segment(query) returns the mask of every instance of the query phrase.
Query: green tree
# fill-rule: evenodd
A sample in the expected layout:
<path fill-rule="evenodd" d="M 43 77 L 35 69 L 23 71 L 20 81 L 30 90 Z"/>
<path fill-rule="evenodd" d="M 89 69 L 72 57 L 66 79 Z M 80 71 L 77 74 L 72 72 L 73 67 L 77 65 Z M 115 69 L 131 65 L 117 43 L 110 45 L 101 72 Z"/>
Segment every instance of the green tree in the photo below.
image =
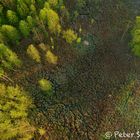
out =
<path fill-rule="evenodd" d="M 0 4 L 0 25 L 1 25 L 6 21 L 8 20 L 5 18 L 4 12 L 4 8 L 2 4 Z"/>
<path fill-rule="evenodd" d="M 50 32 L 55 33 L 60 33 L 61 31 L 61 27 L 59 21 L 59 17 L 57 13 L 53 10 L 51 9 L 47 9 L 46 15 L 47 13 L 47 18 L 48 24 L 47 22 L 48 26 L 48 27 L 50 31 Z"/>
<path fill-rule="evenodd" d="M 58 5 L 59 1 L 60 0 L 48 0 L 48 2 L 51 6 L 56 7 Z"/>
<path fill-rule="evenodd" d="M 44 3 L 44 8 L 49 9 L 50 8 L 50 4 L 47 2 Z"/>
<path fill-rule="evenodd" d="M 3 13 L 3 7 L 0 3 L 0 15 L 4 14 Z"/>
<path fill-rule="evenodd" d="M 0 44 L 0 59 L 1 63 L 0 68 L 4 67 L 5 68 L 10 68 L 10 69 L 14 67 L 12 66 L 16 66 L 14 65 L 19 66 L 21 63 L 16 54 L 12 51 L 5 45 L 1 43 Z"/>
<path fill-rule="evenodd" d="M 44 23 L 47 23 L 47 10 L 48 9 L 44 8 L 40 10 L 39 17 Z"/>
<path fill-rule="evenodd" d="M 20 31 L 23 35 L 24 37 L 28 37 L 30 33 L 30 29 L 29 25 L 26 21 L 22 20 L 19 22 L 19 27 Z"/>
<path fill-rule="evenodd" d="M 23 89 L 18 86 L 12 87 L 14 86 L 5 86 L 4 84 L 0 84 L 0 123 L 0 135 L 2 140 L 15 139 L 21 139 L 19 138 L 26 139 L 31 139 L 33 135 L 35 129 L 29 124 L 28 115 L 28 111 L 32 104 L 31 100 L 25 91 L 23 91 Z"/>
<path fill-rule="evenodd" d="M 30 11 L 26 3 L 22 0 L 18 0 L 17 3 L 17 10 L 18 14 L 22 17 L 26 17 L 29 13 Z"/>
<path fill-rule="evenodd" d="M 47 23 L 48 27 L 48 29 L 49 29 L 51 33 L 60 33 L 61 31 L 61 27 L 59 21 L 59 17 L 57 13 L 53 10 L 49 8 L 44 8 L 40 10 L 40 15 L 39 16 L 41 20 L 45 23 Z"/>
<path fill-rule="evenodd" d="M 45 0 L 36 0 L 37 4 L 39 7 L 43 7 Z"/>
<path fill-rule="evenodd" d="M 1 31 L 6 38 L 11 42 L 13 43 L 18 42 L 20 37 L 19 34 L 18 30 L 14 27 L 10 25 L 2 25 L 1 30 Z"/>
<path fill-rule="evenodd" d="M 60 9 L 60 8 L 63 4 L 63 0 L 48 0 L 49 5 L 53 8 L 56 9 Z"/>
<path fill-rule="evenodd" d="M 35 24 L 35 21 L 32 16 L 27 16 L 27 19 L 26 20 L 30 28 L 33 28 Z"/>
<path fill-rule="evenodd" d="M 18 23 L 18 18 L 15 12 L 11 10 L 8 10 L 7 13 L 7 17 L 9 21 L 11 24 L 15 24 Z"/>
<path fill-rule="evenodd" d="M 5 38 L 3 34 L 2 33 L 1 31 L 0 33 L 0 43 L 4 43 L 5 42 Z"/>
<path fill-rule="evenodd" d="M 35 0 L 23 0 L 29 7 L 31 4 L 35 4 Z"/>
<path fill-rule="evenodd" d="M 30 6 L 31 14 L 35 15 L 36 13 L 36 8 L 34 4 L 31 4 Z"/>

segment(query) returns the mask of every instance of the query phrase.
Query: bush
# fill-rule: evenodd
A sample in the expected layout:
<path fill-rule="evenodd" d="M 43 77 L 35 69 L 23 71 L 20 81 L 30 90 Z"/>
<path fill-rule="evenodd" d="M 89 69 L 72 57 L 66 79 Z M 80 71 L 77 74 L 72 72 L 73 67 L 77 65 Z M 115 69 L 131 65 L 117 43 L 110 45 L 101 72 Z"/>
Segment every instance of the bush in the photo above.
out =
<path fill-rule="evenodd" d="M 13 139 L 18 138 L 20 139 L 21 137 L 25 139 L 31 139 L 33 135 L 34 131 L 34 128 L 31 126 L 30 125 L 27 118 L 28 114 L 28 110 L 32 105 L 30 98 L 27 96 L 26 92 L 22 90 L 19 86 L 14 87 L 12 86 L 7 86 L 7 88 L 4 84 L 0 84 L 0 122 L 0 135 L 2 140 Z"/>
<path fill-rule="evenodd" d="M 57 64 L 58 58 L 58 57 L 54 55 L 51 51 L 47 51 L 46 56 L 46 60 L 51 64 Z"/>
<path fill-rule="evenodd" d="M 40 79 L 42 80 L 39 80 L 39 85 L 41 89 L 41 90 L 46 91 L 48 92 L 52 90 L 52 83 L 48 80 L 44 79 Z"/>
<path fill-rule="evenodd" d="M 63 32 L 63 37 L 66 41 L 66 42 L 70 44 L 77 39 L 77 34 L 75 34 L 73 30 L 69 29 L 68 30 Z"/>

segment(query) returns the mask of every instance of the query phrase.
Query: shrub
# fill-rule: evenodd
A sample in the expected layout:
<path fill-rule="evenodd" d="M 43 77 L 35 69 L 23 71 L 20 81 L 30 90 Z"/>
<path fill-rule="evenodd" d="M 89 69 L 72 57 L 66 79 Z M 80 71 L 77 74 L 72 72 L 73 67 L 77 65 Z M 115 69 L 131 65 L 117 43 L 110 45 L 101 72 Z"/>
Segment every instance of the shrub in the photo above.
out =
<path fill-rule="evenodd" d="M 39 129 L 38 130 L 40 135 L 43 136 L 46 132 L 46 130 L 42 128 L 41 128 Z"/>
<path fill-rule="evenodd" d="M 77 34 L 75 34 L 73 30 L 69 29 L 68 30 L 63 32 L 63 37 L 66 41 L 66 42 L 70 44 L 77 39 Z"/>
<path fill-rule="evenodd" d="M 48 80 L 44 79 L 40 79 L 42 80 L 39 80 L 39 85 L 41 89 L 41 90 L 46 91 L 48 92 L 52 90 L 52 83 Z"/>
<path fill-rule="evenodd" d="M 81 43 L 81 38 L 79 38 L 81 37 L 77 38 L 76 42 L 79 43 Z"/>
<path fill-rule="evenodd" d="M 59 57 L 55 56 L 50 50 L 48 52 L 47 50 L 46 56 L 46 60 L 51 64 L 57 64 L 58 58 Z"/>
<path fill-rule="evenodd" d="M 27 54 L 34 60 L 37 62 L 41 62 L 41 60 L 39 52 L 34 46 L 35 45 L 29 45 L 27 50 Z"/>
<path fill-rule="evenodd" d="M 19 86 L 14 87 L 12 86 L 7 86 L 7 88 L 4 84 L 0 84 L 0 122 L 0 135 L 2 140 L 13 139 L 18 138 L 16 139 L 23 137 L 21 138 L 31 139 L 33 135 L 34 129 L 29 123 L 27 118 L 28 114 L 28 110 L 32 105 L 30 98 L 27 96 L 26 92 L 22 90 Z"/>

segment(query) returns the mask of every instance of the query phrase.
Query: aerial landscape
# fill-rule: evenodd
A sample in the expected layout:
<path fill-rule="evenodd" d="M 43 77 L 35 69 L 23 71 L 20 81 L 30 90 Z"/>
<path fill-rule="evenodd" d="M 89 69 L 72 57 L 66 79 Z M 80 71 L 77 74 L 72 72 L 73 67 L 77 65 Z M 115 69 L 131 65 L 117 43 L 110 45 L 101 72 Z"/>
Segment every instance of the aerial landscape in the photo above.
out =
<path fill-rule="evenodd" d="M 0 0 L 0 140 L 136 140 L 140 139 L 140 46 L 140 0 Z"/>

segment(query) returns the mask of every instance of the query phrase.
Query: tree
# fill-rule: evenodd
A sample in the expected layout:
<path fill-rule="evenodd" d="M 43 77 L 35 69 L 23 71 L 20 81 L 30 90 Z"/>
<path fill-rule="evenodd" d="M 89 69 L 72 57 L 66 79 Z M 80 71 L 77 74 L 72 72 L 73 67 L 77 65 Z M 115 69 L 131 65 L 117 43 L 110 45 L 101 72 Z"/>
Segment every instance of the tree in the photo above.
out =
<path fill-rule="evenodd" d="M 36 8 L 34 4 L 31 4 L 30 6 L 31 14 L 35 15 L 36 13 Z"/>
<path fill-rule="evenodd" d="M 3 13 L 3 7 L 0 3 L 0 15 L 4 14 Z"/>
<path fill-rule="evenodd" d="M 43 7 L 45 0 L 36 0 L 37 4 L 39 7 Z"/>
<path fill-rule="evenodd" d="M 16 54 L 12 51 L 5 45 L 1 43 L 0 44 L 0 58 L 1 64 L 0 68 L 9 68 L 10 69 L 14 67 L 12 66 L 16 66 L 14 65 L 19 66 L 21 63 Z"/>
<path fill-rule="evenodd" d="M 54 9 L 60 10 L 58 9 L 62 8 L 60 7 L 63 6 L 63 0 L 48 0 L 49 5 Z"/>
<path fill-rule="evenodd" d="M 0 32 L 0 43 L 4 43 L 5 39 L 4 34 L 3 36 L 2 32 Z"/>
<path fill-rule="evenodd" d="M 17 29 L 11 25 L 3 25 L 2 24 L 1 31 L 6 38 L 11 42 L 13 43 L 18 42 L 20 37 L 19 33 Z"/>
<path fill-rule="evenodd" d="M 26 20 L 30 28 L 34 27 L 35 23 L 35 22 L 32 16 L 27 16 L 27 19 Z"/>
<path fill-rule="evenodd" d="M 33 46 L 32 44 L 28 46 L 27 53 L 31 58 L 37 62 L 41 62 L 41 60 L 39 52 L 34 46 L 34 44 Z"/>
<path fill-rule="evenodd" d="M 30 33 L 30 29 L 29 25 L 26 21 L 22 20 L 19 22 L 19 28 L 24 37 L 28 37 Z"/>
<path fill-rule="evenodd" d="M 51 33 L 60 33 L 61 31 L 61 27 L 59 21 L 59 17 L 57 13 L 53 10 L 49 8 L 44 8 L 40 10 L 40 12 L 39 16 L 42 21 L 46 24 L 48 25 L 48 29 L 49 29 Z"/>
<path fill-rule="evenodd" d="M 28 118 L 28 110 L 32 105 L 31 99 L 30 99 L 25 91 L 23 91 L 23 89 L 18 86 L 12 87 L 14 86 L 5 86 L 4 84 L 0 84 L 0 123 L 0 135 L 2 140 L 13 139 L 21 139 L 19 138 L 26 139 L 31 139 L 33 135 L 34 131 L 34 128 L 30 125 L 27 116 Z"/>
<path fill-rule="evenodd" d="M 35 4 L 35 0 L 23 0 L 29 7 L 31 4 Z"/>
<path fill-rule="evenodd" d="M 13 24 L 13 25 L 18 23 L 18 18 L 15 12 L 11 10 L 8 10 L 7 13 L 7 17 L 10 23 Z"/>
<path fill-rule="evenodd" d="M 69 29 L 63 32 L 63 37 L 66 41 L 66 42 L 70 44 L 77 39 L 77 34 L 75 34 L 73 30 Z"/>
<path fill-rule="evenodd" d="M 14 0 L 4 0 L 0 1 L 4 7 L 8 8 L 6 9 L 13 8 L 15 6 L 15 2 L 17 1 Z"/>
<path fill-rule="evenodd" d="M 48 9 L 44 8 L 40 10 L 39 17 L 44 23 L 47 23 L 47 10 Z"/>
<path fill-rule="evenodd" d="M 59 1 L 60 0 L 48 0 L 48 2 L 51 6 L 56 7 L 58 5 Z"/>
<path fill-rule="evenodd" d="M 0 3 L 0 25 L 2 25 L 3 24 L 5 20 L 4 12 L 4 8 Z"/>
<path fill-rule="evenodd" d="M 17 10 L 18 14 L 22 17 L 26 17 L 28 15 L 30 11 L 28 7 L 24 1 L 22 0 L 18 0 L 17 3 Z"/>
<path fill-rule="evenodd" d="M 53 10 L 51 9 L 47 9 L 46 15 L 47 13 L 47 18 L 48 24 L 47 22 L 48 26 L 48 27 L 50 31 L 50 32 L 55 33 L 60 33 L 61 31 L 61 27 L 59 21 L 59 17 L 57 13 Z"/>

